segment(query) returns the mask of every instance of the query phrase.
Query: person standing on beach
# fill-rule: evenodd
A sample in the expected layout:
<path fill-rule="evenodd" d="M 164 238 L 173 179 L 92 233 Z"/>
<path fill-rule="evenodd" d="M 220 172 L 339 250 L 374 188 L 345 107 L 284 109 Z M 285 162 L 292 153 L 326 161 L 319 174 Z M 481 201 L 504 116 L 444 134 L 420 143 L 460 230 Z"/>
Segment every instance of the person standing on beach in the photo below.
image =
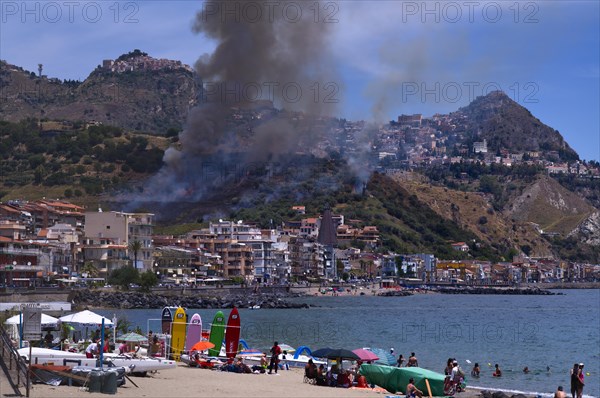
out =
<path fill-rule="evenodd" d="M 412 352 L 408 360 L 407 367 L 418 367 L 418 361 L 416 357 L 414 352 Z"/>
<path fill-rule="evenodd" d="M 275 341 L 273 346 L 270 350 L 271 356 L 268 374 L 272 374 L 272 370 L 274 369 L 276 374 L 278 369 L 279 356 L 282 352 L 280 347 L 279 346 L 277 341 Z"/>
<path fill-rule="evenodd" d="M 578 377 L 577 396 L 578 398 L 582 398 L 583 392 L 583 388 L 585 384 L 584 379 L 584 371 L 583 373 L 584 364 L 580 363 L 578 367 Z"/>
<path fill-rule="evenodd" d="M 572 398 L 576 398 L 579 381 L 578 376 L 579 368 L 579 364 L 575 363 L 571 372 L 570 377 L 571 375 L 570 382 Z"/>
<path fill-rule="evenodd" d="M 400 354 L 397 361 L 397 367 L 402 367 L 405 360 L 402 354 Z"/>

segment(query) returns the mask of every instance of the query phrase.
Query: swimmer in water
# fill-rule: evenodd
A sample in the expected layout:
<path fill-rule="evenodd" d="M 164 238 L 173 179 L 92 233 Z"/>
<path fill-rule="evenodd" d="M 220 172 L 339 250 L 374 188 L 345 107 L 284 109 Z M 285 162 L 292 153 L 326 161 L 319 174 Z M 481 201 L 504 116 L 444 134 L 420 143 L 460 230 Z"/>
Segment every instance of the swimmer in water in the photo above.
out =
<path fill-rule="evenodd" d="M 501 377 L 502 375 L 502 371 L 500 369 L 498 364 L 495 364 L 495 370 L 493 374 L 491 375 L 494 377 Z"/>
<path fill-rule="evenodd" d="M 528 374 L 530 372 L 527 366 L 525 368 L 524 366 L 523 373 Z"/>

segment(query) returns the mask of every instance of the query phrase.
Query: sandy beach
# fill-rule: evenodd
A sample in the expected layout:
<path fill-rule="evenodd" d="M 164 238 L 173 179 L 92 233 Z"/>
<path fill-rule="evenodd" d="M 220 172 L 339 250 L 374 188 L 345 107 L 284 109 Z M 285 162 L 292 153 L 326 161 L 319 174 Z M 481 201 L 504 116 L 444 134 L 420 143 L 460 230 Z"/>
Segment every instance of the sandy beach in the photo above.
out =
<path fill-rule="evenodd" d="M 285 371 L 280 371 L 279 375 L 257 374 L 241 374 L 192 368 L 186 366 L 182 364 L 175 369 L 163 371 L 147 377 L 131 377 L 140 388 L 136 388 L 129 380 L 124 387 L 119 387 L 116 396 L 123 397 L 227 397 L 284 397 L 288 398 L 297 397 L 385 397 L 394 395 L 384 390 L 358 389 L 348 389 L 316 386 L 303 383 L 303 369 L 296 369 Z M 86 397 L 91 394 L 80 387 L 59 386 L 57 387 L 40 384 L 34 384 L 30 397 L 41 398 Z M 457 397 L 468 398 L 479 397 L 478 391 L 460 393 Z"/>

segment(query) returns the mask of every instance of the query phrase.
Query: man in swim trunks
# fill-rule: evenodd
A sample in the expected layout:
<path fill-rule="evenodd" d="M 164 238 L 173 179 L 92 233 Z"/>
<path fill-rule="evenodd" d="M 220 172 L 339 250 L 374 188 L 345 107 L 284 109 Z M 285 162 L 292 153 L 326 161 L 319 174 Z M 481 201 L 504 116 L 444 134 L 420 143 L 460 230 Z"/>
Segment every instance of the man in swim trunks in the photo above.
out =
<path fill-rule="evenodd" d="M 416 357 L 414 352 L 412 352 L 409 358 L 407 363 L 407 367 L 418 367 L 418 361 Z"/>
<path fill-rule="evenodd" d="M 558 386 L 557 390 L 554 395 L 554 398 L 566 398 L 566 394 L 564 393 L 563 388 L 562 386 Z"/>
<path fill-rule="evenodd" d="M 406 393 L 407 397 L 409 397 L 413 398 L 417 397 L 421 398 L 423 396 L 423 392 L 417 388 L 414 384 L 414 378 L 409 378 L 409 383 L 406 388 Z"/>

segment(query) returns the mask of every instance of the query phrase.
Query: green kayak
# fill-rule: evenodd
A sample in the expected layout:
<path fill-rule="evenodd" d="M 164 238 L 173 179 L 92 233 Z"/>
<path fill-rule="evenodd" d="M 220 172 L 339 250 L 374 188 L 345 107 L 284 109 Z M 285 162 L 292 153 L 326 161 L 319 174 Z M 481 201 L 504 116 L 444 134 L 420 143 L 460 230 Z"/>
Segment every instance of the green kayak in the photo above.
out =
<path fill-rule="evenodd" d="M 388 366 L 363 364 L 360 368 L 360 373 L 365 376 L 369 384 L 375 384 L 383 388 L 392 393 L 400 392 L 404 394 L 410 378 L 414 378 L 415 386 L 427 396 L 427 389 L 425 379 L 429 380 L 432 396 L 444 396 L 444 382 L 445 376 L 439 373 L 417 367 L 408 367 L 400 368 Z"/>

